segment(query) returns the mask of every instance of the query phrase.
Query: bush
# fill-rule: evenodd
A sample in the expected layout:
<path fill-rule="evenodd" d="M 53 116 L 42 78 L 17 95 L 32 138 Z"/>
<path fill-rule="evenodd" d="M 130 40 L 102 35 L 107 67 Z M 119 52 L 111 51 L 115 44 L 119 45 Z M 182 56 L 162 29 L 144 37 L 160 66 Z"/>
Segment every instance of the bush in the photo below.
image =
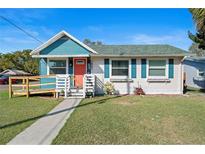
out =
<path fill-rule="evenodd" d="M 115 90 L 114 89 L 114 85 L 112 83 L 108 82 L 107 81 L 104 85 L 104 93 L 108 95 L 113 95 Z"/>

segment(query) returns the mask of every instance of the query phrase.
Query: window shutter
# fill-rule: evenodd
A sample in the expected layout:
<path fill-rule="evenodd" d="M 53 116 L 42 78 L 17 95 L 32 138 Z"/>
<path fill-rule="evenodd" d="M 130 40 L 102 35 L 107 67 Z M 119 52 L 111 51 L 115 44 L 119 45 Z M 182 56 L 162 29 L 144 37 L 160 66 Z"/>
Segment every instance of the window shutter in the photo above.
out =
<path fill-rule="evenodd" d="M 109 78 L 109 71 L 110 73 L 109 68 L 109 59 L 104 59 L 104 78 Z"/>
<path fill-rule="evenodd" d="M 131 59 L 131 78 L 136 78 L 136 59 Z"/>
<path fill-rule="evenodd" d="M 169 78 L 174 78 L 174 59 L 169 59 L 169 72 L 168 70 L 169 73 L 168 74 Z"/>
<path fill-rule="evenodd" d="M 141 78 L 146 78 L 146 73 L 147 75 L 146 70 L 146 59 L 141 59 Z"/>

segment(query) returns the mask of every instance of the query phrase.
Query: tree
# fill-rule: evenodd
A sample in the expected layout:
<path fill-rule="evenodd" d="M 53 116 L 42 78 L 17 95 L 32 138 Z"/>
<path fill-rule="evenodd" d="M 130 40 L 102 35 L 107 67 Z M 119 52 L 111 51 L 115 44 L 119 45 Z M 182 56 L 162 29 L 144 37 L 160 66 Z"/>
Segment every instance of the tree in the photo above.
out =
<path fill-rule="evenodd" d="M 86 38 L 87 39 L 84 39 L 83 43 L 87 45 L 91 45 L 92 41 L 91 43 L 91 40 Z"/>
<path fill-rule="evenodd" d="M 198 44 L 198 48 L 201 49 L 205 49 L 205 9 L 203 8 L 191 8 L 193 9 L 189 9 L 192 14 L 193 19 L 196 25 L 197 33 L 195 35 L 190 32 L 188 32 L 189 38 L 194 42 L 197 44 Z"/>
<path fill-rule="evenodd" d="M 0 70 L 2 71 L 8 69 L 14 69 L 23 70 L 32 74 L 38 74 L 39 72 L 38 68 L 39 64 L 39 60 L 34 58 L 32 58 L 30 54 L 31 50 L 27 49 L 27 50 L 13 52 L 13 53 L 0 54 Z"/>
<path fill-rule="evenodd" d="M 189 49 L 190 52 L 196 54 L 198 56 L 205 56 L 205 50 L 199 48 L 198 45 L 199 44 L 193 43 L 192 44 Z"/>
<path fill-rule="evenodd" d="M 89 46 L 90 45 L 100 45 L 104 44 L 100 41 L 90 41 L 92 40 L 85 38 L 87 39 L 84 39 L 83 43 Z"/>

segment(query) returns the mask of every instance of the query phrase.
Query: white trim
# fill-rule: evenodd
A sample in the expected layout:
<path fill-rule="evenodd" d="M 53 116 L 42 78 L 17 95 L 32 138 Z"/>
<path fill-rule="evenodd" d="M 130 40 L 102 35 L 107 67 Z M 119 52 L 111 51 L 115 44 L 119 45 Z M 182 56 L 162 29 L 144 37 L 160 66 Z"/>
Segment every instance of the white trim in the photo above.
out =
<path fill-rule="evenodd" d="M 87 54 L 84 55 L 84 54 L 80 55 L 32 55 L 33 58 L 60 58 L 71 57 L 69 58 L 76 57 L 89 57 L 89 55 Z"/>
<path fill-rule="evenodd" d="M 197 71 L 197 77 L 204 77 L 205 75 L 205 73 L 202 69 L 198 68 Z M 204 75 L 202 76 L 198 74 L 200 73 L 204 73 Z"/>
<path fill-rule="evenodd" d="M 84 65 L 85 63 L 85 61 L 81 59 L 80 59 L 76 61 L 76 64 L 80 65 Z"/>
<path fill-rule="evenodd" d="M 131 77 L 131 59 L 129 58 L 113 58 L 109 59 L 109 64 L 110 64 L 109 68 L 110 70 L 109 69 L 110 77 L 108 78 L 113 79 L 126 79 Z M 118 61 L 123 60 L 129 61 L 128 62 L 128 76 L 112 76 L 112 61 L 115 60 L 120 60 Z"/>
<path fill-rule="evenodd" d="M 168 59 L 166 58 L 159 58 L 161 59 L 157 58 L 148 58 L 147 61 L 147 69 L 146 67 L 147 71 L 146 69 L 147 73 L 147 78 L 150 79 L 168 79 Z M 149 76 L 149 60 L 165 60 L 166 62 L 165 72 L 165 76 Z"/>
<path fill-rule="evenodd" d="M 67 36 L 72 40 L 80 45 L 89 51 L 95 54 L 97 54 L 97 52 L 89 47 L 85 44 L 80 41 L 65 31 L 64 30 L 58 33 L 47 41 L 35 49 L 29 54 L 34 55 L 40 54 L 39 53 L 40 51 L 47 47 L 51 44 L 58 40 L 60 38 L 65 35 L 66 36 Z"/>
<path fill-rule="evenodd" d="M 68 64 L 69 66 L 68 59 L 69 58 L 47 58 L 47 75 L 50 75 L 50 71 L 49 62 L 51 60 L 66 60 L 66 74 L 68 74 L 69 70 L 68 71 L 69 67 Z"/>

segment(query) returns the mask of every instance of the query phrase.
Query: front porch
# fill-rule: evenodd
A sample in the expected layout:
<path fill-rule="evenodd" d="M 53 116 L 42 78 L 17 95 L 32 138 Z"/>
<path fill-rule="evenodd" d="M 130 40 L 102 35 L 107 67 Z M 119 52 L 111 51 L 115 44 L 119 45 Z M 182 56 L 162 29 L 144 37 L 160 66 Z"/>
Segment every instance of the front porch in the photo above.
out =
<path fill-rule="evenodd" d="M 30 95 L 52 93 L 55 98 L 57 98 L 61 95 L 62 96 L 64 96 L 64 98 L 85 98 L 86 95 L 89 95 L 94 96 L 95 92 L 95 76 L 91 74 L 84 74 L 83 77 L 83 81 L 82 86 L 76 86 L 75 83 L 75 76 L 67 74 L 63 74 L 59 75 L 55 75 L 37 76 L 26 76 L 10 77 L 9 80 L 9 98 L 11 98 L 14 96 L 26 96 L 28 99 Z M 12 80 L 19 80 L 20 84 L 12 84 Z M 42 80 L 47 82 L 42 83 Z"/>

